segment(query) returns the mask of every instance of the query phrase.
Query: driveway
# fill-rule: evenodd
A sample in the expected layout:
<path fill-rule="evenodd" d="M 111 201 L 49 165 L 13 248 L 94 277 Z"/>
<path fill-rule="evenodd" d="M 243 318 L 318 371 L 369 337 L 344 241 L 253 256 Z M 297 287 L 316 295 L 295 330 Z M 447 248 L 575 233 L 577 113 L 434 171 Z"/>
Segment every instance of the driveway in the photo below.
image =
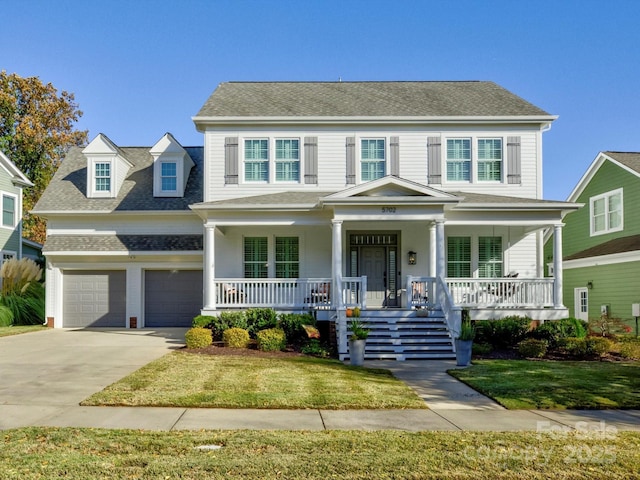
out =
<path fill-rule="evenodd" d="M 76 405 L 87 397 L 172 350 L 183 347 L 185 329 L 168 328 L 135 330 L 117 329 L 54 329 L 14 336 L 0 338 L 0 405 L 12 405 L 55 406 Z"/>

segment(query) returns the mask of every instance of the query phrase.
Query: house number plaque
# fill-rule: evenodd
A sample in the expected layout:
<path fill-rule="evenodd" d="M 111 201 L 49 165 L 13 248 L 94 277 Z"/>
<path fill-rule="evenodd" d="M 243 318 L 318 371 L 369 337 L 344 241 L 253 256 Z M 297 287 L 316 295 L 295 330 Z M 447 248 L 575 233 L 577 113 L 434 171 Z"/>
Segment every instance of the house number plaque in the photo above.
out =
<path fill-rule="evenodd" d="M 382 213 L 389 214 L 395 214 L 396 212 L 396 207 L 382 207 L 381 209 Z"/>

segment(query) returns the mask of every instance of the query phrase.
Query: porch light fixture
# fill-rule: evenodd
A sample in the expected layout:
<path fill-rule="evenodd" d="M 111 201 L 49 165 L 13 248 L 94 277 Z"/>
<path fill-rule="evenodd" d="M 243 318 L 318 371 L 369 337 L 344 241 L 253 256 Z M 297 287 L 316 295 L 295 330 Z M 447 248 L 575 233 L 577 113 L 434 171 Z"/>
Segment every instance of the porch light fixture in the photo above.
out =
<path fill-rule="evenodd" d="M 587 288 L 591 290 L 592 288 L 593 290 L 593 283 L 592 281 L 588 281 L 587 284 Z"/>
<path fill-rule="evenodd" d="M 416 265 L 417 259 L 417 253 L 413 251 L 409 251 L 408 254 L 408 264 L 411 265 Z"/>

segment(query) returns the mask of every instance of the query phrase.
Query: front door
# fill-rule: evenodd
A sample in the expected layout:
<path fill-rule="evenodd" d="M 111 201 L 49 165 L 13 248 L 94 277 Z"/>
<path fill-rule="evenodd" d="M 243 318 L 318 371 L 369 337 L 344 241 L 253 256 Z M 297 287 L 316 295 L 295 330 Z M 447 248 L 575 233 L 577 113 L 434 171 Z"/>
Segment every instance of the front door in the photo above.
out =
<path fill-rule="evenodd" d="M 575 318 L 585 321 L 588 321 L 588 288 L 574 288 L 574 302 Z"/>
<path fill-rule="evenodd" d="M 361 257 L 360 262 L 360 272 L 361 276 L 367 276 L 367 288 L 366 305 L 372 307 L 379 307 L 384 306 L 387 294 L 386 251 L 386 247 L 362 247 L 360 253 Z"/>

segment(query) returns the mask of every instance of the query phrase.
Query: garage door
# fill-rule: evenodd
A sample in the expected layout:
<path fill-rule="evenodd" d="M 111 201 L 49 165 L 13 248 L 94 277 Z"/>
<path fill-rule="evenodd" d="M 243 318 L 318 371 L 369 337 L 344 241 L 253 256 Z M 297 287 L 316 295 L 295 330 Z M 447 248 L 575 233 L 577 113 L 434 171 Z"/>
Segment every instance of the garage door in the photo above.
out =
<path fill-rule="evenodd" d="M 203 271 L 176 271 L 160 271 L 150 270 L 145 272 L 145 327 L 190 327 L 194 317 L 200 314 L 203 298 L 202 290 L 203 284 Z"/>
<path fill-rule="evenodd" d="M 126 327 L 126 271 L 79 271 L 77 272 L 65 272 L 63 284 L 63 327 Z"/>

